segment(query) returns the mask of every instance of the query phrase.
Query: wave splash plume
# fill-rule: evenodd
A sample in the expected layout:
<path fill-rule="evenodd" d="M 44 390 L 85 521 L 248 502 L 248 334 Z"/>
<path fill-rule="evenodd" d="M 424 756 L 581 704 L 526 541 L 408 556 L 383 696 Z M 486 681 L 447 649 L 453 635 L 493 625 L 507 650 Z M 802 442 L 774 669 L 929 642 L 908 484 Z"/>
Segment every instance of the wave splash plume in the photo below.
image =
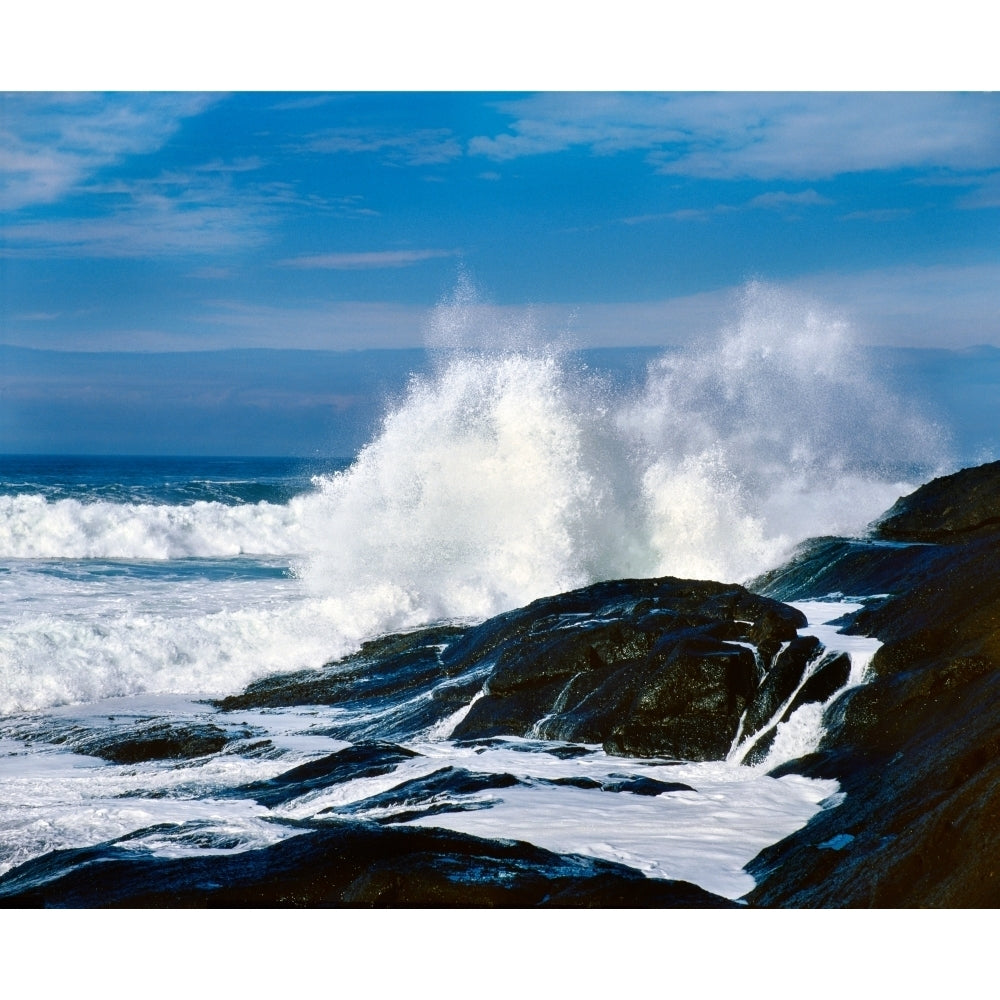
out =
<path fill-rule="evenodd" d="M 947 462 L 945 434 L 888 392 L 863 366 L 845 323 L 774 287 L 752 284 L 744 290 L 741 317 L 719 335 L 653 362 L 640 392 L 624 390 L 556 347 L 527 349 L 524 329 L 509 330 L 514 349 L 473 350 L 460 345 L 478 335 L 471 325 L 489 319 L 491 341 L 498 341 L 496 314 L 470 308 L 467 298 L 439 309 L 435 324 L 451 344 L 430 376 L 412 378 L 404 399 L 388 414 L 379 433 L 346 471 L 316 480 L 319 491 L 302 509 L 310 550 L 296 570 L 311 592 L 334 600 L 338 613 L 378 631 L 444 618 L 481 618 L 552 593 L 604 579 L 665 575 L 734 581 L 747 579 L 782 560 L 798 542 L 810 535 L 857 532 L 898 497 Z"/>

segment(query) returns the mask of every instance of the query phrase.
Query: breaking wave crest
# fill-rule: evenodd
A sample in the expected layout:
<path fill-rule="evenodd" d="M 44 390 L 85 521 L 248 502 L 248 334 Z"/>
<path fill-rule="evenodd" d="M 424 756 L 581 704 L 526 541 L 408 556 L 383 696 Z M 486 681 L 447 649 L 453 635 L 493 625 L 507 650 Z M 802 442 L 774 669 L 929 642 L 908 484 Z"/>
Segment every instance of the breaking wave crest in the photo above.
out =
<path fill-rule="evenodd" d="M 142 559 L 221 558 L 249 554 L 286 555 L 303 551 L 297 502 L 284 505 L 265 503 L 233 506 L 213 501 L 199 501 L 186 505 L 149 504 L 100 501 L 83 502 L 73 499 L 50 500 L 39 494 L 0 496 L 0 557 L 26 559 Z"/>

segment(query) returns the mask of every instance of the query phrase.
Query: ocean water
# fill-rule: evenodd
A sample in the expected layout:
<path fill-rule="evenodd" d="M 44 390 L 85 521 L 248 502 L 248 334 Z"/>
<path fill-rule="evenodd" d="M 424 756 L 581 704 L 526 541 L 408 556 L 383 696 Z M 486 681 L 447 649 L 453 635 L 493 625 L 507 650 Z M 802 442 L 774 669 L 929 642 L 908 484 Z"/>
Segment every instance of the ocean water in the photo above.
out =
<path fill-rule="evenodd" d="M 266 674 L 317 666 L 354 650 L 367 638 L 436 621 L 477 621 L 544 596 L 605 579 L 667 575 L 741 582 L 781 562 L 806 536 L 858 533 L 898 497 L 949 466 L 948 435 L 864 369 L 844 325 L 770 289 L 752 286 L 734 324 L 650 365 L 644 385 L 628 390 L 563 347 L 541 347 L 536 331 L 496 331 L 490 351 L 467 346 L 463 303 L 442 306 L 434 316 L 437 364 L 388 407 L 379 430 L 359 453 L 338 460 L 0 456 L 0 720 L 58 718 L 60 713 L 166 705 L 233 693 Z M 691 767 L 687 780 L 715 789 L 694 808 L 662 796 L 634 805 L 627 821 L 582 789 L 562 788 L 559 803 L 520 790 L 492 808 L 434 820 L 461 829 L 623 860 L 654 876 L 684 877 L 734 898 L 751 887 L 740 868 L 762 847 L 796 828 L 837 791 L 831 784 L 769 779 L 732 761 Z M 0 869 L 60 846 L 78 846 L 156 824 L 209 816 L 235 829 L 236 850 L 288 835 L 248 802 L 228 805 L 222 818 L 204 803 L 211 790 L 272 774 L 331 747 L 293 713 L 265 720 L 286 742 L 284 761 L 214 761 L 197 789 L 161 794 L 177 777 L 150 765 L 127 778 L 120 768 L 34 746 L 4 730 L 0 761 Z M 818 710 L 781 733 L 768 763 L 809 750 L 822 732 Z M 443 732 L 422 735 L 438 756 L 459 754 Z M 817 627 L 844 612 L 837 603 L 807 608 Z M 853 646 L 856 684 L 874 647 Z M 324 804 L 298 803 L 296 815 L 311 815 Z M 822 641 L 837 649 L 836 631 L 827 628 Z M 673 848 L 661 833 L 674 822 Z"/>

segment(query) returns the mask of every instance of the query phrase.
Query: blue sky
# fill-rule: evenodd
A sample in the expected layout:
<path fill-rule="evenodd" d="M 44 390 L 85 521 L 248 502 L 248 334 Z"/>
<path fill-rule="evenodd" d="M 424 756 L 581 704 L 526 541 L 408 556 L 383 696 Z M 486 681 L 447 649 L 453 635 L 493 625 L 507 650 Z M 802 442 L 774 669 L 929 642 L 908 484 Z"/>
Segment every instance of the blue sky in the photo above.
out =
<path fill-rule="evenodd" d="M 862 345 L 932 349 L 1000 344 L 1000 96 L 988 91 L 732 91 L 237 90 L 136 90 L 13 91 L 0 98 L 0 452 L 349 455 L 371 436 L 385 404 L 428 359 L 416 349 L 448 342 L 440 317 L 471 316 L 472 340 L 493 345 L 500 329 L 580 347 L 681 347 L 729 322 L 744 283 L 759 279 L 807 296 L 849 321 Z M 996 447 L 998 354 L 969 353 L 957 375 L 932 351 L 912 360 L 921 395 L 936 393 L 971 454 Z M 974 369 L 990 373 L 986 382 L 968 382 Z M 613 362 L 642 367 L 640 354 Z"/>
<path fill-rule="evenodd" d="M 0 100 L 0 344 L 66 351 L 186 351 L 249 347 L 331 349 L 420 346 L 432 307 L 453 294 L 462 273 L 500 311 L 529 308 L 546 332 L 586 346 L 677 344 L 716 326 L 735 288 L 755 277 L 807 292 L 847 314 L 866 343 L 921 346 L 1000 345 L 1000 96 L 991 93 L 399 92 L 13 93 Z"/>

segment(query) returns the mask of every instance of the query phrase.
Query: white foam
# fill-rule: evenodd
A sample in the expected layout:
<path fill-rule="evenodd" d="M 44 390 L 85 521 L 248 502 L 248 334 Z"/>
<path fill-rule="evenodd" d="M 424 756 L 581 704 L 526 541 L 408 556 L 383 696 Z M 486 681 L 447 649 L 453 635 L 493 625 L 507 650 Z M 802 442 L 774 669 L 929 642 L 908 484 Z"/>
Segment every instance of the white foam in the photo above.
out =
<path fill-rule="evenodd" d="M 650 877 L 686 880 L 727 898 L 738 898 L 753 888 L 754 880 L 742 869 L 760 850 L 800 828 L 839 787 L 835 781 L 817 781 L 793 776 L 775 780 L 750 769 L 722 762 L 675 765 L 611 757 L 599 751 L 583 757 L 564 759 L 545 753 L 432 743 L 412 745 L 424 756 L 407 761 L 391 774 L 359 779 L 303 796 L 276 809 L 276 813 L 303 821 L 387 790 L 403 781 L 425 776 L 445 766 L 463 766 L 476 773 L 510 773 L 522 779 L 584 777 L 602 780 L 629 774 L 691 785 L 696 791 L 668 792 L 655 796 L 539 784 L 486 790 L 471 797 L 481 808 L 441 813 L 408 821 L 413 825 L 443 828 L 482 837 L 523 840 L 553 851 L 581 854 L 630 865 Z M 390 820 L 395 810 L 383 807 L 363 813 L 366 818 Z"/>
<path fill-rule="evenodd" d="M 278 505 L 266 503 L 232 506 L 212 501 L 199 501 L 185 506 L 99 501 L 85 503 L 74 499 L 51 501 L 35 493 L 0 497 L 0 558 L 35 559 L 144 559 L 159 560 L 198 557 L 230 557 L 245 554 L 289 554 L 302 551 L 305 542 L 300 533 L 296 504 Z"/>
<path fill-rule="evenodd" d="M 851 670 L 845 686 L 833 694 L 826 704 L 810 703 L 801 706 L 784 722 L 778 724 L 774 740 L 765 758 L 757 767 L 764 771 L 772 769 L 782 763 L 802 757 L 817 750 L 824 734 L 823 715 L 826 705 L 845 690 L 863 683 L 871 658 L 882 644 L 879 640 L 867 636 L 845 635 L 832 623 L 844 616 L 860 609 L 863 605 L 841 600 L 813 600 L 788 602 L 807 616 L 808 626 L 800 631 L 804 634 L 815 635 L 829 653 L 847 653 L 851 661 Z"/>
<path fill-rule="evenodd" d="M 214 758 L 209 762 L 182 770 L 168 765 L 116 766 L 73 754 L 34 751 L 29 753 L 7 740 L 6 753 L 0 754 L 0 873 L 50 850 L 85 846 L 113 839 L 154 824 L 199 820 L 237 824 L 244 829 L 245 848 L 280 839 L 280 831 L 267 837 L 254 821 L 264 816 L 267 810 L 248 800 L 199 799 L 206 792 L 274 775 L 281 765 L 249 761 L 238 757 Z"/>
<path fill-rule="evenodd" d="M 317 666 L 356 647 L 364 634 L 331 617 L 322 601 L 300 600 L 259 607 L 243 607 L 203 614 L 192 608 L 178 613 L 145 613 L 128 609 L 91 618 L 51 614 L 26 614 L 7 622 L 0 634 L 0 714 L 39 710 L 55 705 L 144 693 L 175 693 L 228 694 L 267 673 Z"/>
<path fill-rule="evenodd" d="M 239 723 L 263 730 L 277 754 L 272 758 L 249 758 L 233 753 L 186 761 L 156 761 L 118 766 L 42 744 L 28 746 L 18 740 L 0 737 L 0 873 L 51 850 L 82 847 L 125 836 L 158 824 L 196 823 L 234 843 L 230 850 L 246 850 L 274 843 L 298 832 L 268 820 L 270 810 L 250 799 L 219 797 L 222 791 L 275 776 L 304 761 L 349 745 L 309 731 L 322 728 L 329 715 L 318 720 L 311 711 L 290 709 L 281 712 L 239 713 Z M 107 699 L 90 710 L 72 707 L 53 710 L 49 715 L 57 721 L 99 731 L 110 715 L 120 722 L 126 717 L 208 717 L 211 713 L 203 706 L 178 697 L 148 696 Z M 170 857 L 222 852 L 175 836 L 175 831 L 153 831 L 122 845 Z"/>
<path fill-rule="evenodd" d="M 835 599 L 826 600 L 796 601 L 788 602 L 807 617 L 808 627 L 804 632 L 816 636 L 830 652 L 847 652 L 851 659 L 852 668 L 847 686 L 855 686 L 863 682 L 871 659 L 883 643 L 870 636 L 843 634 L 834 622 L 861 609 L 863 605 L 859 603 Z"/>

